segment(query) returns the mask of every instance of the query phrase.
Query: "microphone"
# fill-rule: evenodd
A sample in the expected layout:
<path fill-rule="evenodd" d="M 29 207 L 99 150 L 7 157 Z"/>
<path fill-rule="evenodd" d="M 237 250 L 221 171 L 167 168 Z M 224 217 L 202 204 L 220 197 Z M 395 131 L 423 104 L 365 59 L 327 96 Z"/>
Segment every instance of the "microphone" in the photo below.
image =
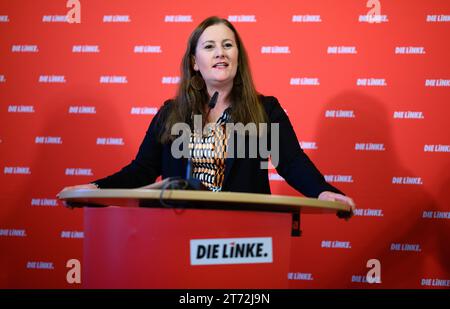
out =
<path fill-rule="evenodd" d="M 186 170 L 186 180 L 188 185 L 188 189 L 201 190 L 207 190 L 207 188 L 202 184 L 200 180 L 193 178 L 193 166 L 192 157 L 191 155 L 188 159 Z M 210 110 L 214 108 L 217 102 L 219 94 L 218 91 L 215 91 L 208 104 L 209 109 Z M 195 137 L 194 135 L 193 144 L 193 148 L 195 151 Z"/>
<path fill-rule="evenodd" d="M 208 104 L 209 108 L 212 109 L 214 108 L 217 102 L 218 96 L 219 95 L 218 91 L 215 91 L 215 92 L 211 98 L 209 103 Z"/>

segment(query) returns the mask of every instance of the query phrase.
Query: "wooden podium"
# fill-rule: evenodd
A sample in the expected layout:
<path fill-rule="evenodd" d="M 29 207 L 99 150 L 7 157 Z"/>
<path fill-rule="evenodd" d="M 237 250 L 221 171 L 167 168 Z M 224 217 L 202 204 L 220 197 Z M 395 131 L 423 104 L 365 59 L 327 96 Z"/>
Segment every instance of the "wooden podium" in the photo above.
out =
<path fill-rule="evenodd" d="M 78 190 L 63 191 L 59 197 L 70 207 L 84 207 L 84 252 L 82 264 L 82 283 L 85 288 L 239 288 L 288 288 L 288 274 L 290 262 L 290 249 L 291 237 L 300 235 L 300 214 L 350 212 L 350 205 L 307 198 L 259 194 L 178 190 L 120 189 Z"/>

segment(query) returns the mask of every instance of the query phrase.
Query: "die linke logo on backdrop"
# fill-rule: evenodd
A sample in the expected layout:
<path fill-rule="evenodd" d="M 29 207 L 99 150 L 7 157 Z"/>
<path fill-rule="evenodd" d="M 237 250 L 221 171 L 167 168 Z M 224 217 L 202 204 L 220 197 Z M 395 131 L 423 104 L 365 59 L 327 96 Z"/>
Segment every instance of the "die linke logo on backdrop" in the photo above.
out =
<path fill-rule="evenodd" d="M 273 263 L 272 242 L 272 237 L 263 237 L 261 238 L 230 238 L 208 239 L 200 239 L 190 240 L 190 255 L 191 265 L 211 265 L 234 264 Z"/>

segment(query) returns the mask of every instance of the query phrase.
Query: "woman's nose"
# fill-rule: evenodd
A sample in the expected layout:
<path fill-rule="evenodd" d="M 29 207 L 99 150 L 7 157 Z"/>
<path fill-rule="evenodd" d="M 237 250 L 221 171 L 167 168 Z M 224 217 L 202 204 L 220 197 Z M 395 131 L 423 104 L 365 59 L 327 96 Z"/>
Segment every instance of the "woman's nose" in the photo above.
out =
<path fill-rule="evenodd" d="M 224 49 L 221 47 L 217 47 L 219 48 L 216 48 L 215 58 L 223 58 L 225 56 Z"/>

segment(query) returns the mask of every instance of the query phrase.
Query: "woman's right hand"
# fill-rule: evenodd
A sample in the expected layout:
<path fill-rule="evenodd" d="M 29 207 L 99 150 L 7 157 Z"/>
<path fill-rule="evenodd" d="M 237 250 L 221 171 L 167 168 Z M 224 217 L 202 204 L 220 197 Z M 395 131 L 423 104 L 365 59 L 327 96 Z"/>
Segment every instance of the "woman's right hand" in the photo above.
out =
<path fill-rule="evenodd" d="M 85 184 L 72 186 L 66 187 L 59 192 L 56 196 L 58 199 L 60 195 L 60 194 L 65 191 L 69 190 L 78 189 L 98 189 L 98 188 L 95 184 L 89 183 L 90 184 Z"/>

